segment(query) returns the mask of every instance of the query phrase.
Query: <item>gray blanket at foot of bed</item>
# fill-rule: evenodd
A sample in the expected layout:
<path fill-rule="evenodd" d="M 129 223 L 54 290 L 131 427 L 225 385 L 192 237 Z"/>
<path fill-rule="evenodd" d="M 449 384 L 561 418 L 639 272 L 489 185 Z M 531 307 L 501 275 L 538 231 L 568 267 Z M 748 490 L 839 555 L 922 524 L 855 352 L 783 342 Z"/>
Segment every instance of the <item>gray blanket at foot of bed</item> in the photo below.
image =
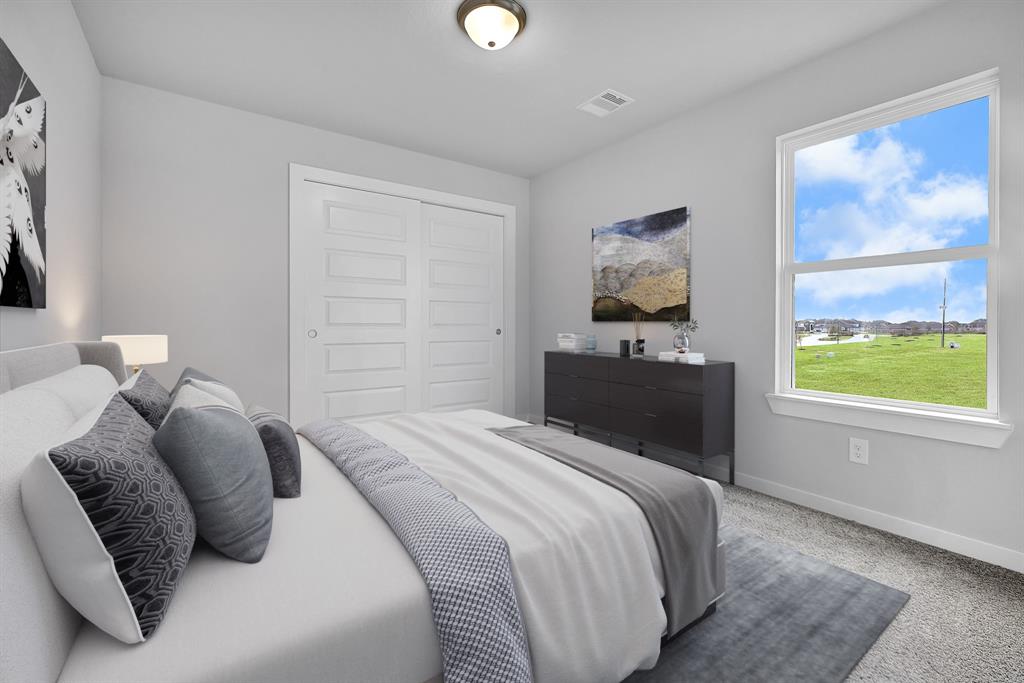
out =
<path fill-rule="evenodd" d="M 527 637 L 515 593 L 508 548 L 503 538 L 483 523 L 474 512 L 402 454 L 355 427 L 335 420 L 320 420 L 297 430 L 334 462 L 390 526 L 419 569 L 431 595 L 433 614 L 442 652 L 445 683 L 531 683 L 533 679 Z"/>
<path fill-rule="evenodd" d="M 668 619 L 668 637 L 673 636 L 704 613 L 711 601 L 719 596 L 716 584 L 718 553 L 718 515 L 712 494 L 706 484 L 685 471 L 547 427 L 532 425 L 490 430 L 496 434 L 546 455 L 624 492 L 638 504 L 649 522 L 660 554 L 665 580 L 665 607 Z"/>

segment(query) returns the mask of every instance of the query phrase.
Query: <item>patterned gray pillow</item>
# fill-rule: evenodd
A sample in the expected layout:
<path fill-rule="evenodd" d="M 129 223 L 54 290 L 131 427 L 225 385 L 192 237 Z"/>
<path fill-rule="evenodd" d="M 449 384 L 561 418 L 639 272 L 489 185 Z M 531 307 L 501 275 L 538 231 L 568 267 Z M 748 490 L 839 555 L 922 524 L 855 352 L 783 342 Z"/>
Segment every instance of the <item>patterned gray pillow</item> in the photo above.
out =
<path fill-rule="evenodd" d="M 171 399 L 169 392 L 152 377 L 144 368 L 138 374 L 133 384 L 119 391 L 120 395 L 155 430 L 159 428 L 170 407 Z"/>
<path fill-rule="evenodd" d="M 255 427 L 261 439 L 269 462 L 273 483 L 274 497 L 293 498 L 300 496 L 301 486 L 301 464 L 299 448 L 295 432 L 287 421 L 280 415 L 256 405 L 250 405 L 245 414 Z"/>
<path fill-rule="evenodd" d="M 174 474 L 160 458 L 151 442 L 153 430 L 134 409 L 118 396 L 114 396 L 89 432 L 81 437 L 50 449 L 48 458 L 74 494 L 113 561 L 117 575 L 131 604 L 143 639 L 147 639 L 162 621 L 191 554 L 196 534 L 196 521 L 191 506 Z"/>

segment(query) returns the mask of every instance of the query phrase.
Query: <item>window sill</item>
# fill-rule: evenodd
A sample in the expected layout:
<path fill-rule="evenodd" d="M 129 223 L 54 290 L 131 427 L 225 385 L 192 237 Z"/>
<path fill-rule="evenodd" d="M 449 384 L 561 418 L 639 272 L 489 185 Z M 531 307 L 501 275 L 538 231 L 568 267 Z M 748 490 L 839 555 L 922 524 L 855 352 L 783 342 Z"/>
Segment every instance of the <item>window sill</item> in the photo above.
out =
<path fill-rule="evenodd" d="M 774 414 L 854 426 L 979 446 L 996 449 L 1003 445 L 1013 430 L 1013 425 L 991 418 L 968 416 L 894 406 L 886 406 L 813 396 L 805 396 L 775 393 L 769 393 L 765 396 Z"/>

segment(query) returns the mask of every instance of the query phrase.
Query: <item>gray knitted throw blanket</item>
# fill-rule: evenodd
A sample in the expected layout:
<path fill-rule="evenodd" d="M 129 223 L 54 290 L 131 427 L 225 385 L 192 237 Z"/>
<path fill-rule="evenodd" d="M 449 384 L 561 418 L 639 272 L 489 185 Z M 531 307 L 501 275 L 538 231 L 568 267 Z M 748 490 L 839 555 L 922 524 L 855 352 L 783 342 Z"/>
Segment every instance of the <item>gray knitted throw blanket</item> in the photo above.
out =
<path fill-rule="evenodd" d="M 416 564 L 428 588 L 432 602 L 433 618 L 442 650 L 443 672 L 445 683 L 532 683 L 533 678 L 526 632 L 516 598 L 508 549 L 504 539 L 481 521 L 473 511 L 398 451 L 351 425 L 333 420 L 320 420 L 297 430 L 334 462 L 390 526 Z"/>

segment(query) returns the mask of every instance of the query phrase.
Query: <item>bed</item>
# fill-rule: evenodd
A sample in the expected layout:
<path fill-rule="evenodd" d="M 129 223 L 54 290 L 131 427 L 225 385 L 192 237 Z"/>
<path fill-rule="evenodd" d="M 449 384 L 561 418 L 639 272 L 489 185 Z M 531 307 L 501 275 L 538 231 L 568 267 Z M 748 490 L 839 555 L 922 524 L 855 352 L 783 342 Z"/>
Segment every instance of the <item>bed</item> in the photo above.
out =
<path fill-rule="evenodd" d="M 4 577 L 3 624 L 37 607 L 23 593 L 38 593 L 41 606 L 18 634 L 4 625 L 2 680 L 56 680 L 68 683 L 138 681 L 441 681 L 442 665 L 429 594 L 416 566 L 387 524 L 340 471 L 309 441 L 300 437 L 304 487 L 300 498 L 275 500 L 273 538 L 262 561 L 250 566 L 228 561 L 207 547 L 197 547 L 158 634 L 142 645 L 123 645 L 80 618 L 35 579 L 12 601 L 9 577 Z M 615 681 L 656 662 L 665 625 L 661 561 L 642 511 L 624 493 L 487 430 L 524 424 L 483 410 L 404 416 L 359 422 L 359 428 L 398 450 L 471 507 L 482 520 L 505 537 L 511 556 L 537 681 Z M 5 494 L 3 555 L 28 553 L 21 522 Z M 69 353 L 60 362 L 7 382 L 10 389 L 68 369 Z M 66 388 L 82 410 L 104 394 L 78 386 Z M 14 640 L 48 644 L 37 656 L 14 654 Z M 5 490 L 20 464 L 10 461 L 4 465 Z M 720 511 L 721 486 L 705 479 Z M 17 559 L 25 567 L 43 569 L 29 557 Z M 4 459 L 14 460 L 6 447 L 15 437 L 6 433 Z M 18 428 L 5 421 L 0 427 L 7 433 Z M 103 360 L 115 372 L 118 358 Z M 97 362 L 95 349 L 84 357 Z"/>

